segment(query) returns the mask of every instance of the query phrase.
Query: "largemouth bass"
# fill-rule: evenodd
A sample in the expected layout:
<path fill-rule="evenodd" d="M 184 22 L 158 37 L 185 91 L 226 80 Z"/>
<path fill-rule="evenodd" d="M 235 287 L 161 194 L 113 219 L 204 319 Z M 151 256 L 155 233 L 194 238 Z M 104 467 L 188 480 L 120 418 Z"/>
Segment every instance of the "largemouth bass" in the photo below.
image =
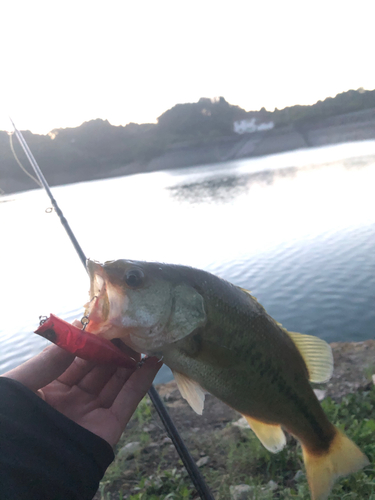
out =
<path fill-rule="evenodd" d="M 286 443 L 284 429 L 297 438 L 301 443 L 308 480 L 313 500 L 325 500 L 328 496 L 336 478 L 356 471 L 368 464 L 368 459 L 351 440 L 329 422 L 310 386 L 310 382 L 326 382 L 332 376 L 333 360 L 330 345 L 316 337 L 288 332 L 272 318 L 249 292 L 204 271 L 182 266 L 124 260 L 110 261 L 102 265 L 89 260 L 87 265 L 91 281 L 90 302 L 86 305 L 89 321 L 87 329 L 108 339 L 119 338 L 136 352 L 163 357 L 163 361 L 171 368 L 182 395 L 198 414 L 203 412 L 205 392 L 210 393 L 242 414 L 264 446 L 272 452 L 280 451 Z"/>

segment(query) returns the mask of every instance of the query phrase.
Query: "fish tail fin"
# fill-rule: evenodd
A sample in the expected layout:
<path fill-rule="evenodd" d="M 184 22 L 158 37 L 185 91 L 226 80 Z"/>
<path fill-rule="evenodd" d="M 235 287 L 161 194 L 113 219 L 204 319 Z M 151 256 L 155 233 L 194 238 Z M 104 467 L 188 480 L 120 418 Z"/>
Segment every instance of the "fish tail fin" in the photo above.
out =
<path fill-rule="evenodd" d="M 356 472 L 365 466 L 369 464 L 369 460 L 351 440 L 337 429 L 335 435 L 327 452 L 323 453 L 310 452 L 307 447 L 302 444 L 303 456 L 305 464 L 307 477 L 313 500 L 326 500 L 337 478 Z"/>

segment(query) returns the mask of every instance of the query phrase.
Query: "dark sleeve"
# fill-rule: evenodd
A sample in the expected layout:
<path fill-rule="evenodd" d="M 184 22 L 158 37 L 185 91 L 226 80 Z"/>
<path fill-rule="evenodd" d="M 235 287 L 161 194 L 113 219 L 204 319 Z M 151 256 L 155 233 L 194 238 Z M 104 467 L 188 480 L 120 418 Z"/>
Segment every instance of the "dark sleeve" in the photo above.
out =
<path fill-rule="evenodd" d="M 114 458 L 113 450 L 107 442 L 69 419 L 53 408 L 20 383 L 4 377 L 0 377 L 0 498 L 6 500 L 19 500 L 23 499 L 38 500 L 91 500 L 95 494 L 105 471 Z"/>

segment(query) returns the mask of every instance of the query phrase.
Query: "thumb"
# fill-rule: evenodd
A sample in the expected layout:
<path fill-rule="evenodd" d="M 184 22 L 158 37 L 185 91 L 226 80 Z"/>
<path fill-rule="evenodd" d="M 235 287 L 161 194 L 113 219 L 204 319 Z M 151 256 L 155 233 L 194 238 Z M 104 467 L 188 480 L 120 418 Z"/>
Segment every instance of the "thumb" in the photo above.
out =
<path fill-rule="evenodd" d="M 67 352 L 55 345 L 51 345 L 45 349 L 39 354 L 17 367 L 2 375 L 3 376 L 18 381 L 34 392 L 45 386 L 60 376 L 70 365 L 74 361 L 75 356 Z"/>

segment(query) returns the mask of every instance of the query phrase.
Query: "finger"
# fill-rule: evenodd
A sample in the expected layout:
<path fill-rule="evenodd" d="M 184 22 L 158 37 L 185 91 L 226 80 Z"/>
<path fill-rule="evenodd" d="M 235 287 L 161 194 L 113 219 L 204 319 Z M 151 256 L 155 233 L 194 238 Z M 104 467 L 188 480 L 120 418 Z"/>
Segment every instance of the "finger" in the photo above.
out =
<path fill-rule="evenodd" d="M 122 429 L 123 430 L 136 409 L 139 403 L 147 392 L 151 385 L 153 380 L 163 363 L 156 358 L 152 357 L 147 359 L 141 368 L 138 369 L 132 374 L 123 387 L 116 398 L 111 408 L 113 413 L 117 418 Z"/>
<path fill-rule="evenodd" d="M 72 387 L 79 384 L 86 375 L 88 375 L 95 367 L 100 366 L 96 362 L 84 360 L 78 357 L 77 356 L 74 362 L 69 369 L 58 378 L 59 381 L 65 385 Z M 118 339 L 116 339 L 118 342 L 117 346 L 123 351 L 127 353 L 136 360 L 140 360 L 140 355 L 126 346 Z M 79 325 L 81 323 L 76 319 L 73 324 Z"/>
<path fill-rule="evenodd" d="M 96 363 L 92 361 L 83 360 L 83 359 L 77 357 L 67 371 L 62 374 L 57 380 L 62 383 L 71 387 L 78 384 L 96 365 Z"/>
<path fill-rule="evenodd" d="M 97 396 L 108 382 L 116 371 L 117 367 L 116 365 L 96 365 L 92 370 L 83 377 L 76 385 L 82 390 L 90 394 Z"/>
<path fill-rule="evenodd" d="M 67 352 L 55 345 L 51 345 L 46 348 L 42 352 L 16 368 L 4 374 L 4 377 L 10 378 L 18 381 L 34 392 L 48 384 L 59 376 L 70 366 L 74 359 L 74 355 Z"/>
<path fill-rule="evenodd" d="M 112 341 L 116 347 L 117 347 L 123 352 L 129 355 L 129 356 L 137 361 L 141 361 L 141 355 L 128 346 L 120 339 L 114 338 L 116 339 L 112 339 Z"/>
<path fill-rule="evenodd" d="M 102 408 L 110 408 L 121 390 L 125 383 L 130 377 L 133 374 L 134 370 L 130 370 L 126 368 L 121 368 L 119 367 L 108 381 L 101 391 L 99 395 L 100 400 L 100 404 Z"/>

